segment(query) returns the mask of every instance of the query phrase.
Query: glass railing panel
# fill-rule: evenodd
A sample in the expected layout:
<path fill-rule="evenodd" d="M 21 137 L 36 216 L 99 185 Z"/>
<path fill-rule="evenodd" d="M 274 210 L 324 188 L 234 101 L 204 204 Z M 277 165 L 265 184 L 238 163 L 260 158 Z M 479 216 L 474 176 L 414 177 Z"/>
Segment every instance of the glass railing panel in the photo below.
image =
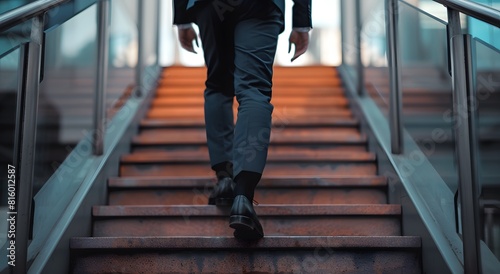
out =
<path fill-rule="evenodd" d="M 6 12 L 22 6 L 28 4 L 28 3 L 36 1 L 37 0 L 1 0 L 0 3 L 0 15 Z"/>
<path fill-rule="evenodd" d="M 475 37 L 480 39 L 493 46 L 500 49 L 500 28 L 496 27 L 484 22 L 469 16 L 466 17 L 467 32 Z M 496 6 L 500 10 L 500 2 L 499 0 Z"/>
<path fill-rule="evenodd" d="M 88 142 L 92 141 L 89 133 L 93 125 L 95 78 L 95 72 L 97 53 L 96 37 L 97 33 L 96 18 L 96 9 L 94 5 L 58 27 L 46 32 L 44 75 L 40 86 L 37 131 L 34 193 L 37 193 L 74 148 L 78 142 L 86 138 Z M 92 152 L 90 148 L 79 153 L 79 157 L 83 159 L 89 156 Z M 75 185 L 79 182 L 71 182 Z"/>
<path fill-rule="evenodd" d="M 15 212 L 17 208 L 9 209 L 9 194 L 12 193 L 13 197 L 18 194 L 13 183 L 15 183 L 15 177 L 20 175 L 16 171 L 17 166 L 14 162 L 14 145 L 16 140 L 15 135 L 16 115 L 17 111 L 18 87 L 19 76 L 21 75 L 20 52 L 21 50 L 18 48 L 0 57 L 0 132 L 0 164 L 1 162 L 0 174 L 0 243 L 2 259 L 0 261 L 0 269 L 6 267 L 8 261 L 6 244 L 8 239 L 13 239 L 9 236 L 7 219 L 11 216 L 16 216 L 7 212 Z"/>
<path fill-rule="evenodd" d="M 144 28 L 148 30 L 143 33 L 144 43 L 144 64 L 146 68 L 155 66 L 156 62 L 157 54 L 157 37 L 159 25 L 158 10 L 157 6 L 158 0 L 151 1 L 144 1 L 144 11 L 146 15 L 144 19 Z"/>
<path fill-rule="evenodd" d="M 435 17 L 441 19 L 439 20 L 447 21 L 448 16 L 447 13 L 447 8 L 443 5 L 433 0 L 413 0 L 409 1 L 406 1 L 417 7 L 421 10 Z"/>
<path fill-rule="evenodd" d="M 390 79 L 388 67 L 387 52 L 385 6 L 384 1 L 361 0 L 362 27 L 361 31 L 362 51 L 362 59 L 365 70 L 365 87 L 366 91 L 387 118 L 388 113 L 389 99 L 390 83 Z"/>
<path fill-rule="evenodd" d="M 109 37 L 109 54 L 106 105 L 107 115 L 107 120 L 110 120 L 119 108 L 131 94 L 134 88 L 135 78 L 135 68 L 137 64 L 137 49 L 138 43 L 137 18 L 138 0 L 111 0 L 111 6 Z"/>
<path fill-rule="evenodd" d="M 399 42 L 401 51 L 403 104 L 403 120 L 405 128 L 420 147 L 430 162 L 454 194 L 457 189 L 457 175 L 455 153 L 455 146 L 452 121 L 452 86 L 449 70 L 446 23 L 436 17 L 417 8 L 403 1 L 400 1 L 399 28 Z"/>
<path fill-rule="evenodd" d="M 478 160 L 479 166 L 479 180 L 481 188 L 480 205 L 481 213 L 483 216 L 483 233 L 482 238 L 497 259 L 500 259 L 500 146 L 500 50 L 482 40 L 476 39 L 473 41 L 475 50 L 473 54 L 476 64 L 476 91 L 478 122 L 477 130 L 479 146 Z"/>
<path fill-rule="evenodd" d="M 356 38 L 357 29 L 356 22 L 355 12 L 356 8 L 356 1 L 346 0 L 342 0 L 341 6 L 342 10 L 342 21 L 341 25 L 342 39 L 342 46 L 343 58 L 342 62 L 350 75 L 354 81 L 357 81 L 357 75 L 356 71 L 357 67 L 357 56 L 359 49 L 357 45 Z"/>
<path fill-rule="evenodd" d="M 467 1 L 476 2 L 486 6 L 492 7 L 498 10 L 500 10 L 500 0 L 469 0 Z"/>

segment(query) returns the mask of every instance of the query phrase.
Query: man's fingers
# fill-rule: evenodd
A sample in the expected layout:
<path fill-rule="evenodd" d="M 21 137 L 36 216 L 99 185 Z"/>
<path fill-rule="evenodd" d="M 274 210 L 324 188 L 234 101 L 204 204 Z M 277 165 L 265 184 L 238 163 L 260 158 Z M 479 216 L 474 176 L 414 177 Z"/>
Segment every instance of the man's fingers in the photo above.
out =
<path fill-rule="evenodd" d="M 197 48 L 199 48 L 199 45 L 197 37 L 195 40 L 194 38 L 195 43 Z"/>
<path fill-rule="evenodd" d="M 192 44 L 188 40 L 184 39 L 180 41 L 181 43 L 182 48 L 183 48 L 188 51 L 192 52 L 193 50 Z"/>
<path fill-rule="evenodd" d="M 179 40 L 182 48 L 188 51 L 196 54 L 197 53 L 194 49 L 193 44 L 193 40 L 194 40 L 198 48 L 199 46 L 197 36 L 195 31 L 191 28 L 192 29 L 185 29 L 179 30 Z"/>
<path fill-rule="evenodd" d="M 294 31 L 292 31 L 292 32 L 289 39 L 289 53 L 291 48 L 291 44 L 295 44 L 295 51 L 291 61 L 292 62 L 300 56 L 305 53 L 308 47 L 309 39 L 308 33 L 301 33 Z"/>
<path fill-rule="evenodd" d="M 292 62 L 306 52 L 307 48 L 307 44 L 301 43 L 299 44 L 295 44 L 295 51 L 294 55 L 291 60 L 291 62 Z"/>
<path fill-rule="evenodd" d="M 291 60 L 291 62 L 292 62 L 303 54 L 304 54 L 306 50 L 304 49 L 299 49 L 301 50 L 296 50 L 295 54 L 294 55 Z"/>

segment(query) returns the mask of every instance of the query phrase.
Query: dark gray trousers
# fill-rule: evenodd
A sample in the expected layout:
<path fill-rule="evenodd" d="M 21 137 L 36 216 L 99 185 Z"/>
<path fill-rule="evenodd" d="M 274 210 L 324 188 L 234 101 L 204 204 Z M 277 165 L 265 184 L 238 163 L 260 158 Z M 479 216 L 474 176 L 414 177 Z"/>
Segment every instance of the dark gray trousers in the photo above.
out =
<path fill-rule="evenodd" d="M 236 0 L 214 0 L 205 2 L 196 8 L 195 22 L 199 26 L 204 52 L 204 57 L 208 71 L 204 95 L 205 99 L 205 122 L 210 159 L 212 167 L 223 162 L 233 162 L 233 175 L 238 175 L 242 171 L 248 171 L 262 173 L 266 163 L 271 127 L 271 116 L 274 108 L 271 103 L 273 66 L 278 36 L 283 27 L 283 13 L 270 1 Z M 237 121 L 234 126 L 233 107 L 233 99 L 235 95 L 239 104 Z"/>

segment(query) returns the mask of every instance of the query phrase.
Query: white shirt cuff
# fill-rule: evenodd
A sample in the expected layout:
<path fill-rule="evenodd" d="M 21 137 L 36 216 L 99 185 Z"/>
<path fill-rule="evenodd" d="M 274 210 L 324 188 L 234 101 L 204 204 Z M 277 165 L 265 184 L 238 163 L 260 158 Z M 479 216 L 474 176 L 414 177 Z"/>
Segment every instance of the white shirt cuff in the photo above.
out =
<path fill-rule="evenodd" d="M 298 32 L 309 32 L 311 29 L 311 27 L 295 27 L 292 29 Z"/>
<path fill-rule="evenodd" d="M 176 25 L 179 30 L 191 28 L 192 26 L 192 24 L 190 23 L 186 24 L 180 24 Z"/>

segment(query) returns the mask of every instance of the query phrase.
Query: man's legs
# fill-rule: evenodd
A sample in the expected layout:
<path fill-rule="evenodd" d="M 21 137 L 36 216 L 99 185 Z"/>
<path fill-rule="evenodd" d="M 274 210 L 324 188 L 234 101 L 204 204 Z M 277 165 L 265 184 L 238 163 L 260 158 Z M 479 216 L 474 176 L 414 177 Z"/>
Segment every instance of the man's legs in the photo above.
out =
<path fill-rule="evenodd" d="M 255 240 L 263 237 L 263 230 L 252 205 L 254 191 L 260 179 L 266 163 L 271 130 L 271 118 L 273 107 L 270 102 L 272 93 L 272 72 L 278 37 L 283 25 L 283 17 L 280 11 L 271 2 L 251 1 L 246 1 L 244 6 L 235 17 L 234 46 L 235 50 L 234 57 L 234 72 L 235 94 L 239 103 L 238 114 L 234 135 L 233 161 L 236 186 L 234 191 L 235 198 L 230 215 L 230 227 L 235 229 L 234 236 L 239 239 L 248 240 Z"/>
<path fill-rule="evenodd" d="M 197 11 L 196 20 L 200 30 L 200 34 L 204 51 L 204 56 L 207 69 L 207 73 L 206 88 L 204 94 L 205 102 L 204 106 L 206 131 L 211 167 L 216 172 L 219 182 L 209 199 L 210 204 L 220 203 L 216 199 L 221 200 L 221 206 L 224 201 L 230 206 L 232 202 L 232 197 L 228 199 L 228 195 L 233 196 L 233 183 L 231 180 L 233 176 L 232 158 L 233 156 L 233 143 L 234 121 L 233 110 L 234 90 L 233 69 L 234 65 L 233 26 L 226 24 L 221 20 L 211 4 L 207 3 Z"/>
<path fill-rule="evenodd" d="M 237 123 L 235 129 L 234 145 L 233 154 L 234 172 L 237 182 L 237 194 L 243 194 L 248 193 L 247 197 L 253 200 L 253 190 L 258 182 L 266 164 L 267 154 L 271 129 L 271 118 L 273 107 L 271 103 L 273 65 L 276 49 L 278 36 L 283 24 L 281 12 L 271 3 L 263 7 L 263 3 L 259 2 L 250 4 L 246 11 L 240 15 L 241 19 L 235 26 L 234 49 L 235 47 L 234 61 L 235 67 L 234 72 L 235 94 L 239 103 Z"/>

